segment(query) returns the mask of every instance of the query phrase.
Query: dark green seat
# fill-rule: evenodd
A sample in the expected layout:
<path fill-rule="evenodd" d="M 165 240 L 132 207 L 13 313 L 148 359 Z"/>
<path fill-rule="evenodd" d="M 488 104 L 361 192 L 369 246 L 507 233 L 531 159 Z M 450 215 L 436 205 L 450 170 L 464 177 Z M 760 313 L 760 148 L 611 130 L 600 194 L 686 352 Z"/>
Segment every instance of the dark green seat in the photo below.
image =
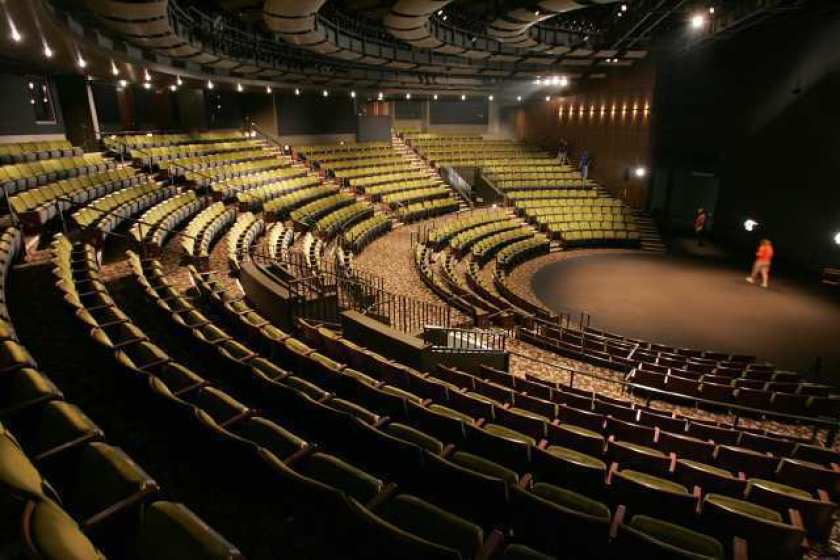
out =
<path fill-rule="evenodd" d="M 400 494 L 384 504 L 378 512 L 387 521 L 421 538 L 458 551 L 463 558 L 473 558 L 482 547 L 484 538 L 483 530 L 478 526 L 458 516 L 452 514 L 417 497 L 405 494 Z"/>
<path fill-rule="evenodd" d="M 393 422 L 385 426 L 385 431 L 395 437 L 411 442 L 433 453 L 438 454 L 442 453 L 445 445 L 440 440 L 424 432 L 409 426 L 399 423 Z"/>
<path fill-rule="evenodd" d="M 259 417 L 251 417 L 232 426 L 232 431 L 241 436 L 274 453 L 279 459 L 284 460 L 308 445 L 306 441 L 283 427 L 265 418 Z"/>
<path fill-rule="evenodd" d="M 709 494 L 704 497 L 701 519 L 705 527 L 709 527 L 709 532 L 720 538 L 741 537 L 747 541 L 750 559 L 797 559 L 802 557 L 802 546 L 805 536 L 804 530 L 785 522 L 781 514 L 775 510 L 743 500 L 716 494 Z"/>
<path fill-rule="evenodd" d="M 523 545 L 519 544 L 511 544 L 506 547 L 498 557 L 501 560 L 553 560 L 554 557 L 547 555 Z"/>
<path fill-rule="evenodd" d="M 704 494 L 711 493 L 723 494 L 734 497 L 743 497 L 747 480 L 733 476 L 728 470 L 716 466 L 687 459 L 678 459 L 675 469 L 674 478 L 679 482 L 690 488 L 698 486 L 702 489 Z"/>
<path fill-rule="evenodd" d="M 153 558 L 157 560 L 182 560 L 188 558 L 192 560 L 239 560 L 244 558 L 237 548 L 222 537 L 182 504 L 164 501 L 159 501 L 151 504 L 144 512 L 140 525 L 134 557 L 137 560 Z"/>
<path fill-rule="evenodd" d="M 51 400 L 58 400 L 63 398 L 63 394 L 48 377 L 33 368 L 23 368 L 0 376 L 0 414 L 6 414 L 24 409 L 31 406 Z"/>
<path fill-rule="evenodd" d="M 477 455 L 462 451 L 457 451 L 449 457 L 450 461 L 462 467 L 467 468 L 487 476 L 498 478 L 504 481 L 508 484 L 517 484 L 519 480 L 519 475 L 514 471 L 504 466 Z"/>
<path fill-rule="evenodd" d="M 22 524 L 25 532 L 24 537 L 28 557 L 37 558 L 44 560 L 104 560 L 105 558 L 94 546 L 73 519 L 57 505 L 50 501 L 44 501 L 30 502 L 25 512 L 25 518 Z M 155 556 L 163 560 L 167 558 L 160 556 Z"/>
<path fill-rule="evenodd" d="M 789 486 L 778 482 L 758 479 L 750 479 L 747 483 L 745 498 L 751 501 L 779 511 L 784 511 L 790 508 L 795 509 L 802 514 L 805 528 L 810 536 L 820 541 L 825 541 L 829 538 L 834 521 L 834 516 L 838 508 L 837 504 L 829 500 L 826 496 L 816 497 L 806 490 Z"/>
<path fill-rule="evenodd" d="M 314 453 L 306 458 L 298 467 L 303 474 L 344 492 L 362 503 L 367 503 L 377 496 L 382 490 L 383 482 L 370 474 L 347 463 L 336 457 L 322 453 Z"/>
<path fill-rule="evenodd" d="M 670 470 L 671 462 L 671 456 L 651 447 L 624 441 L 609 441 L 607 448 L 607 456 L 610 462 L 617 462 L 622 469 L 633 469 L 651 473 L 665 475 Z"/>
<path fill-rule="evenodd" d="M 550 446 L 546 449 L 533 449 L 532 456 L 533 473 L 537 481 L 561 484 L 566 484 L 589 491 L 600 493 L 603 489 L 607 468 L 606 464 L 598 458 L 568 448 L 557 446 Z"/>
<path fill-rule="evenodd" d="M 712 537 L 660 519 L 636 514 L 629 524 L 619 525 L 619 532 L 613 546 L 621 555 L 629 558 L 703 560 L 722 560 L 726 557 L 724 548 L 720 541 Z"/>
<path fill-rule="evenodd" d="M 601 456 L 604 451 L 605 439 L 600 433 L 578 426 L 570 424 L 548 424 L 548 439 L 551 444 L 574 449 L 587 454 L 595 456 Z"/>
<path fill-rule="evenodd" d="M 25 438 L 21 433 L 21 441 L 26 441 L 26 452 L 34 459 L 39 459 L 51 455 L 55 455 L 89 441 L 100 439 L 103 435 L 102 430 L 77 407 L 64 401 L 50 401 L 39 409 L 38 418 L 31 431 L 27 428 L 27 434 Z"/>
<path fill-rule="evenodd" d="M 642 514 L 653 515 L 659 514 L 663 511 L 668 511 L 672 518 L 682 521 L 693 518 L 697 505 L 697 497 L 690 493 L 686 487 L 676 482 L 646 473 L 632 470 L 614 471 L 611 480 L 611 490 L 615 503 L 626 505 L 630 515 Z"/>

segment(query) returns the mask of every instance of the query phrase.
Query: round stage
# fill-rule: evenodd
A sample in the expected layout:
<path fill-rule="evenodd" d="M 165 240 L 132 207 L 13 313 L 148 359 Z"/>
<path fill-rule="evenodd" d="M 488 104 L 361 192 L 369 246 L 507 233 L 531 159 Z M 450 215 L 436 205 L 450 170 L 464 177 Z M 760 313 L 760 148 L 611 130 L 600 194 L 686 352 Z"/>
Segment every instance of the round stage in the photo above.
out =
<path fill-rule="evenodd" d="M 840 300 L 817 285 L 809 285 L 787 278 L 771 278 L 771 288 L 765 289 L 744 282 L 748 269 L 738 269 L 710 260 L 629 253 L 574 256 L 548 265 L 536 272 L 532 278 L 532 289 L 545 305 L 556 311 L 590 312 L 593 327 L 629 336 L 676 346 L 752 354 L 786 369 L 809 370 L 819 355 L 824 359 L 823 373 L 830 374 L 840 371 Z"/>

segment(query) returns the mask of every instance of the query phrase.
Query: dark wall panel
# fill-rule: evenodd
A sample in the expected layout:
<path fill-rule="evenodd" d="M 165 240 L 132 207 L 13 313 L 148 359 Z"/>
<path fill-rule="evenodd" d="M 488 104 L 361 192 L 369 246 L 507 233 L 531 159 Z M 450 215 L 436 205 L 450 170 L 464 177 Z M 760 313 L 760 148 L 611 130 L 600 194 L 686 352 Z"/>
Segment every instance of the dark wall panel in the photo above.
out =
<path fill-rule="evenodd" d="M 325 97 L 313 95 L 275 95 L 275 101 L 277 109 L 278 131 L 279 135 L 289 135 L 304 134 L 308 135 L 346 133 L 355 133 L 357 129 L 357 121 L 354 100 L 348 96 L 337 96 Z"/>
<path fill-rule="evenodd" d="M 243 117 L 241 109 L 241 94 L 233 91 L 224 91 L 217 90 L 205 92 L 204 96 L 206 101 L 207 121 L 207 127 L 210 129 L 224 129 L 239 128 L 243 126 Z"/>
<path fill-rule="evenodd" d="M 29 80 L 26 76 L 3 72 L 0 76 L 0 134 L 7 135 L 46 134 L 64 133 L 63 117 L 60 104 L 54 83 L 50 81 L 48 82 L 51 93 L 50 99 L 54 106 L 53 110 L 56 120 L 55 124 L 37 123 L 34 110 L 30 100 L 30 94 L 28 86 Z"/>
<path fill-rule="evenodd" d="M 205 107 L 204 94 L 204 90 L 179 90 L 176 94 L 176 105 L 178 116 L 178 121 L 182 129 L 187 130 L 202 130 L 207 128 L 207 117 Z"/>
<path fill-rule="evenodd" d="M 358 123 L 357 142 L 390 142 L 391 138 L 391 127 L 392 121 L 389 116 L 359 116 Z"/>
<path fill-rule="evenodd" d="M 410 120 L 423 118 L 423 102 L 415 100 L 397 100 L 395 103 L 395 118 L 398 119 Z"/>
<path fill-rule="evenodd" d="M 434 101 L 429 104 L 429 119 L 431 124 L 487 125 L 489 121 L 489 101 L 485 98 L 478 99 L 468 99 L 464 101 L 456 100 L 451 101 L 447 100 Z"/>

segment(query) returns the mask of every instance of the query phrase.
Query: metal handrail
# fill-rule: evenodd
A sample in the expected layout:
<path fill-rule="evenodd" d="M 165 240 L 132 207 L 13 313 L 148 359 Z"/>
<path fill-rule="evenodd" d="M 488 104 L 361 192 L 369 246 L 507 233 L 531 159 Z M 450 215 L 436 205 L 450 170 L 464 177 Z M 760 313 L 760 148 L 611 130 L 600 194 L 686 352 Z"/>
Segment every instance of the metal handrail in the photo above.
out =
<path fill-rule="evenodd" d="M 624 380 L 618 380 L 582 370 L 544 361 L 518 352 L 510 351 L 510 354 L 526 361 L 536 363 L 562 371 L 570 376 L 568 387 L 574 387 L 574 377 L 580 376 L 618 385 L 627 388 L 638 389 L 664 397 L 705 405 L 712 408 L 718 408 L 737 412 L 733 426 L 737 426 L 740 416 L 747 415 L 769 417 L 789 423 L 815 425 L 815 430 L 822 427 L 834 432 L 840 429 L 840 419 L 830 419 L 815 417 L 803 416 L 756 408 L 738 404 L 722 402 L 665 390 Z M 648 398 L 646 402 L 650 403 L 654 399 Z"/>

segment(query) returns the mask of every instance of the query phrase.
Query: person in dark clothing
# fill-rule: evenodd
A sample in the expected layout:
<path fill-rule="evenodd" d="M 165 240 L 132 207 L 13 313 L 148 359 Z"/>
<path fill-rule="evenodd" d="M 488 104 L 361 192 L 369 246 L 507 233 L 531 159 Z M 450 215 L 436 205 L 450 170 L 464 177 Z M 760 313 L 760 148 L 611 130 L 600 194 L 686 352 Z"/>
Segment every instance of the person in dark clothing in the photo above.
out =
<path fill-rule="evenodd" d="M 704 208 L 699 208 L 694 220 L 694 230 L 698 246 L 704 246 L 704 235 L 709 215 Z"/>
<path fill-rule="evenodd" d="M 592 159 L 588 151 L 584 150 L 581 154 L 579 162 L 581 175 L 584 182 L 588 179 L 590 164 L 591 166 Z"/>

